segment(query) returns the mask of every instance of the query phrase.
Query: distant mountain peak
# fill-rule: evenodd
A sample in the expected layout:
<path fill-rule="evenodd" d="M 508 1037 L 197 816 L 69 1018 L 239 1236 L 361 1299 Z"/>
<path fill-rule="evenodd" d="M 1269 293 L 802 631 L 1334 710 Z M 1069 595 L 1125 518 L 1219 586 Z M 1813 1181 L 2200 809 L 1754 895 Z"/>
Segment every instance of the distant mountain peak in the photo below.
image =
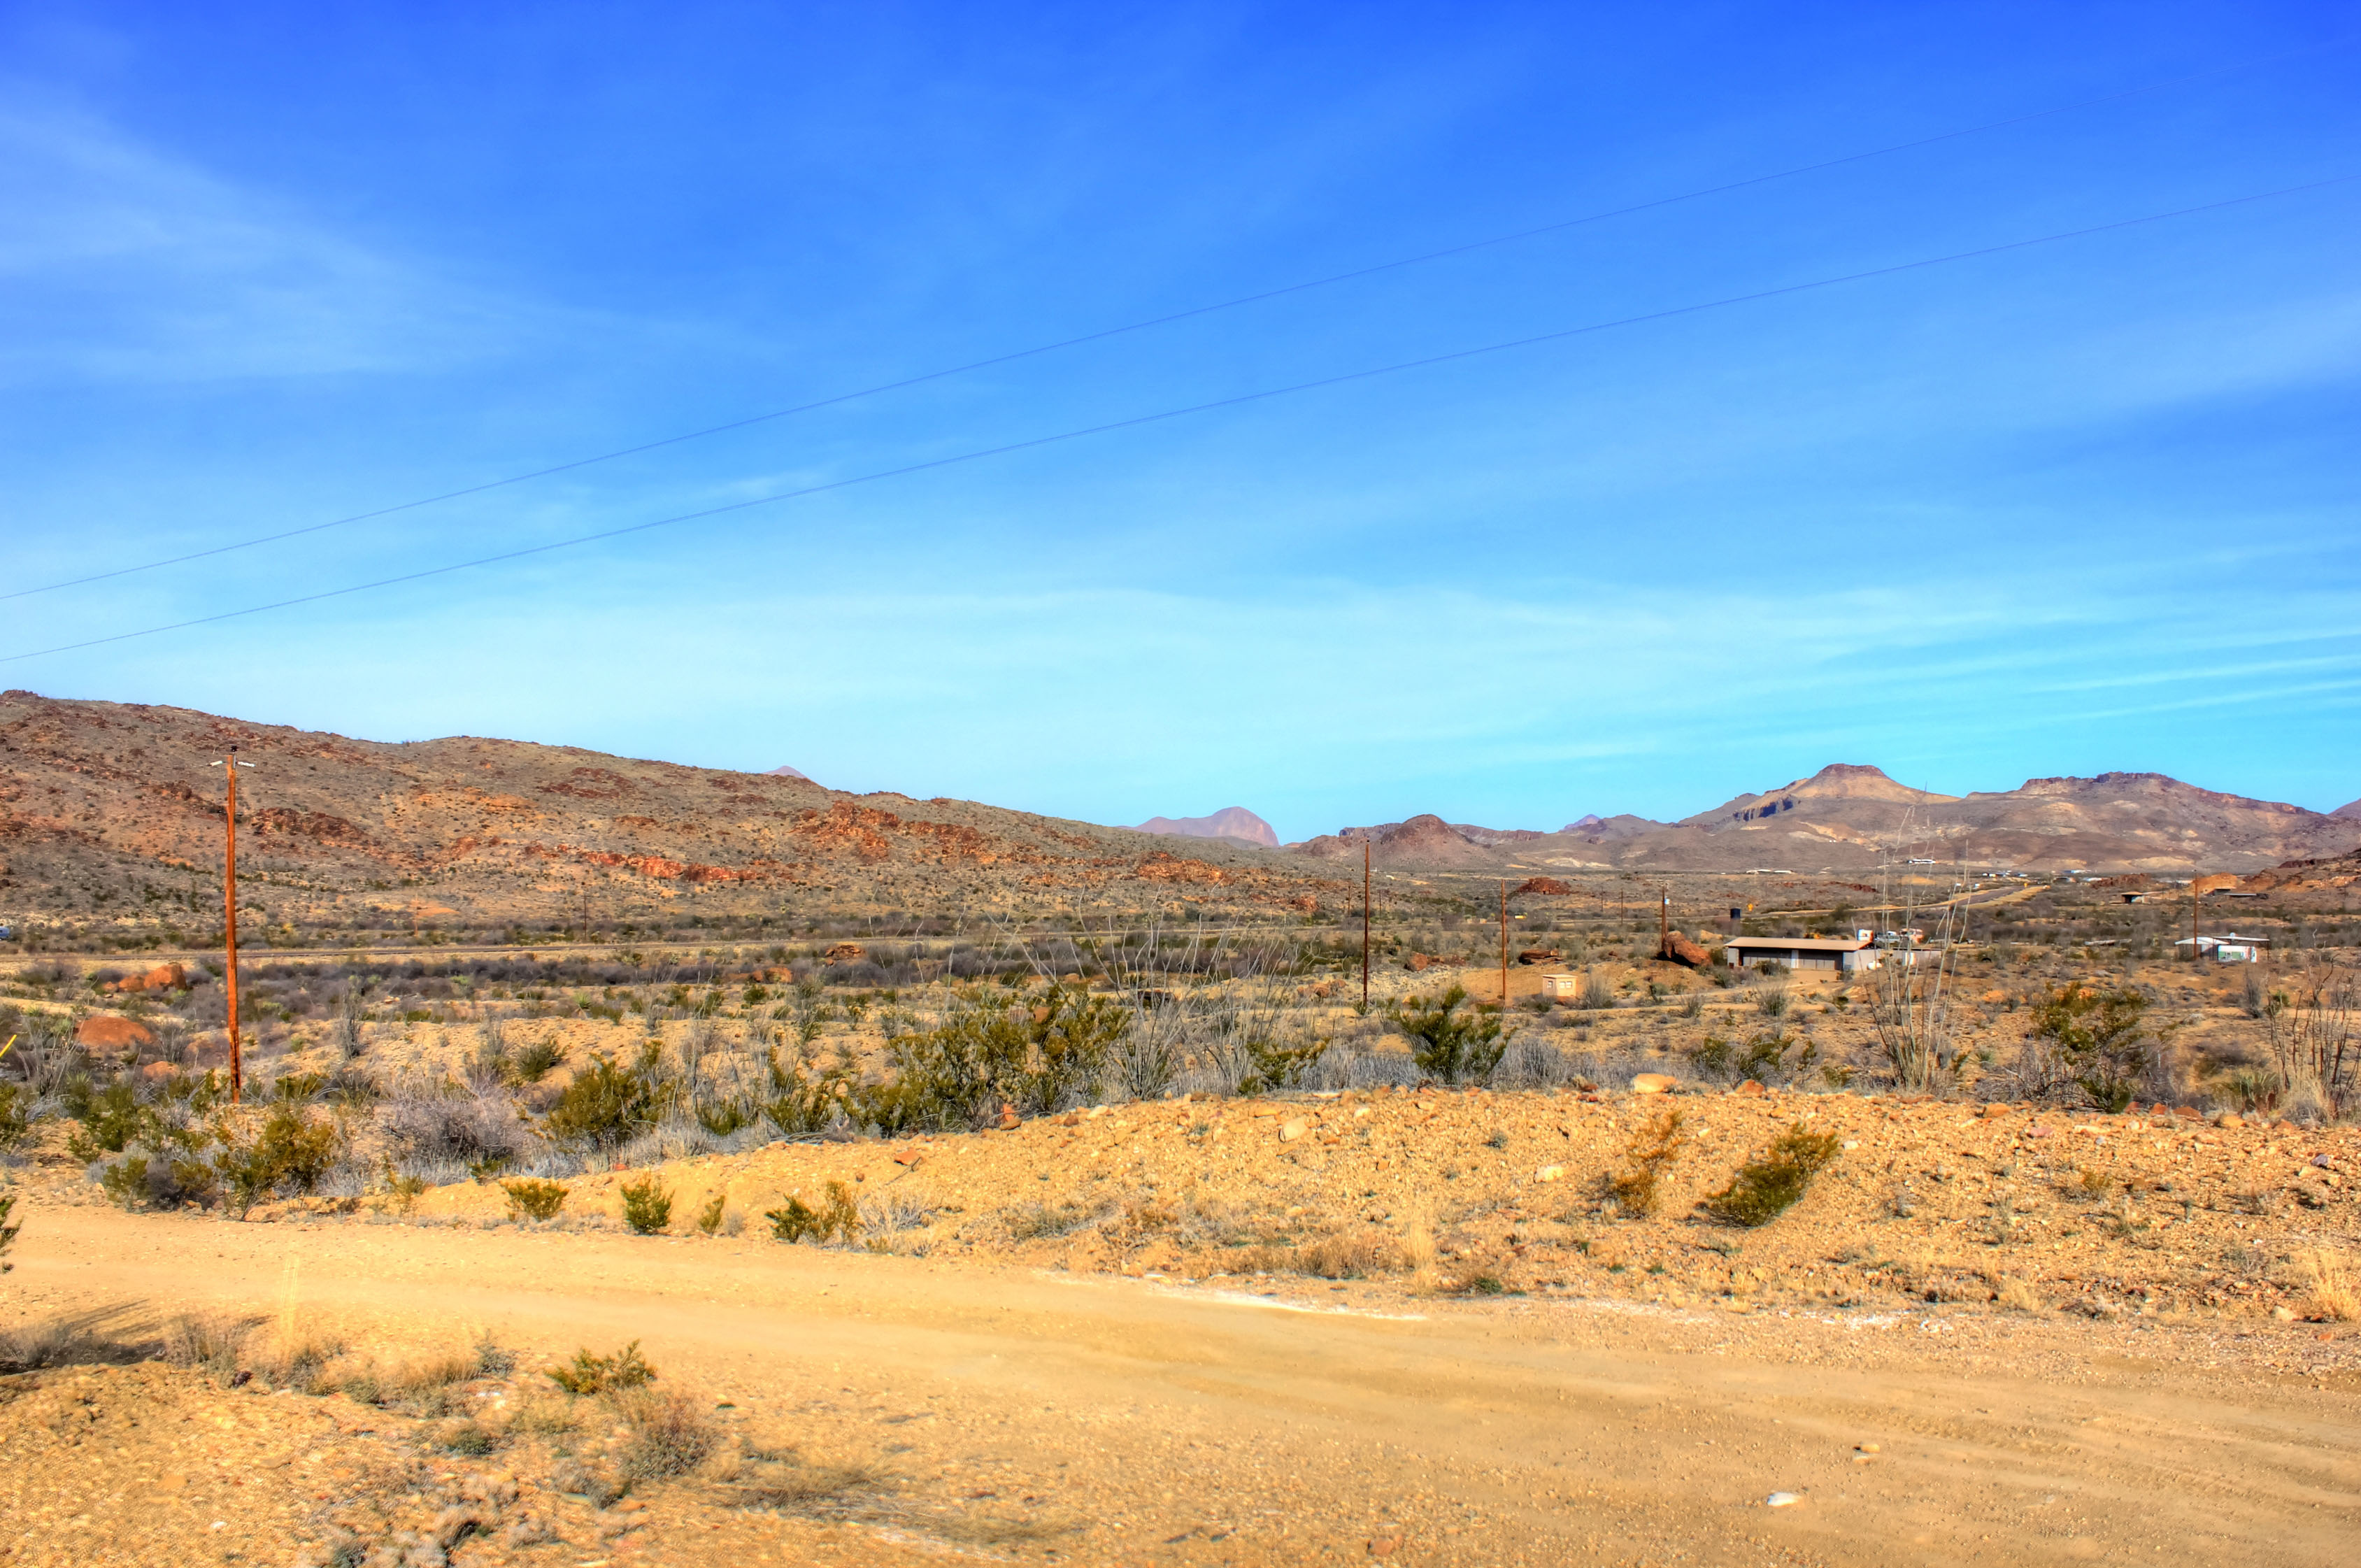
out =
<path fill-rule="evenodd" d="M 1268 823 L 1244 806 L 1231 806 L 1204 817 L 1175 818 L 1158 817 L 1138 825 L 1136 830 L 1159 835 L 1235 839 L 1266 848 L 1279 848 L 1279 837 Z"/>
<path fill-rule="evenodd" d="M 767 771 L 768 775 L 782 776 L 809 782 L 813 782 L 808 775 L 790 765 L 783 764 Z"/>
<path fill-rule="evenodd" d="M 2335 809 L 2328 815 L 2337 818 L 2352 820 L 2361 820 L 2361 799 L 2357 799 Z"/>

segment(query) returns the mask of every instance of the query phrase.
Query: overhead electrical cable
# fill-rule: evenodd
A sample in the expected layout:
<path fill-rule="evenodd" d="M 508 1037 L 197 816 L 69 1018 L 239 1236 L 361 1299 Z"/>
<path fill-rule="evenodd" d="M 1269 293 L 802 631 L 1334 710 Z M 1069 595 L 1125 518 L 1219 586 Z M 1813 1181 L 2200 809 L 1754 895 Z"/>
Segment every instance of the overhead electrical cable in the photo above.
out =
<path fill-rule="evenodd" d="M 410 511 L 899 390 L 1280 298 L 1554 234 L 1579 227 L 1982 134 L 2169 89 L 2212 77 L 2345 47 L 2356 40 L 2343 38 L 2325 44 L 2239 61 L 2095 97 L 1622 206 L 1292 283 L 937 369 L 386 507 L 180 554 L 0 594 L 0 602 L 74 587 L 249 549 Z"/>
<path fill-rule="evenodd" d="M 2346 175 L 2078 228 L 1635 314 L 1301 381 L 960 453 L 360 583 L 161 625 L 0 657 L 0 663 L 10 663 L 182 630 L 388 587 L 902 477 L 1305 392 L 1635 325 L 1885 277 L 2203 214 L 2349 182 L 2356 176 Z"/>

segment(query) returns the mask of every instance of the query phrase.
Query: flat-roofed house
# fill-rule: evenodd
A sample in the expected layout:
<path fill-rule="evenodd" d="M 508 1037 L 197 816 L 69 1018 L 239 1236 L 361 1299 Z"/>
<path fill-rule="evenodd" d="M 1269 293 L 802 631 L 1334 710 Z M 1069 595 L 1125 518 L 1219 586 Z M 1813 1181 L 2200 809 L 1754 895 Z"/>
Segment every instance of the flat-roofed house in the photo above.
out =
<path fill-rule="evenodd" d="M 1848 938 L 1776 938 L 1745 937 L 1729 938 L 1724 945 L 1725 961 L 1735 968 L 1769 960 L 1792 970 L 1834 970 L 1850 973 L 1879 967 L 1886 954 L 1868 933 Z M 1905 963 L 1912 955 L 1903 954 Z"/>

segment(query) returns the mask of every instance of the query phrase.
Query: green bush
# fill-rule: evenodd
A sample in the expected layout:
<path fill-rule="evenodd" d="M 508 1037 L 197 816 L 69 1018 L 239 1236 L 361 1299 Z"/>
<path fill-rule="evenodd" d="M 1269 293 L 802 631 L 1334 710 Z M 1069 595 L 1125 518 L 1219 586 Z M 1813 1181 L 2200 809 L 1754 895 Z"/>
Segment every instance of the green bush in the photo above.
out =
<path fill-rule="evenodd" d="M 595 1356 L 585 1347 L 578 1350 L 571 1365 L 547 1369 L 547 1374 L 565 1392 L 579 1396 L 593 1396 L 642 1387 L 656 1377 L 656 1370 L 644 1360 L 640 1352 L 637 1339 L 611 1356 Z"/>
<path fill-rule="evenodd" d="M 1472 1008 L 1461 1012 L 1469 996 L 1465 988 L 1455 983 L 1432 1005 L 1422 996 L 1389 1004 L 1389 1015 L 1412 1039 L 1411 1056 L 1419 1068 L 1450 1084 L 1488 1078 L 1499 1063 L 1506 1048 L 1501 1014 Z"/>
<path fill-rule="evenodd" d="M 0 1153 L 11 1151 L 19 1146 L 28 1135 L 31 1123 L 30 1096 L 22 1094 L 16 1084 L 0 1084 Z"/>
<path fill-rule="evenodd" d="M 633 1065 L 620 1068 L 609 1058 L 599 1057 L 572 1080 L 544 1119 L 544 1128 L 554 1138 L 584 1142 L 617 1143 L 656 1122 L 676 1096 L 677 1087 L 662 1074 L 661 1045 L 649 1041 Z"/>
<path fill-rule="evenodd" d="M 660 1233 L 667 1228 L 673 1203 L 673 1195 L 662 1186 L 656 1175 L 651 1172 L 636 1181 L 624 1184 L 620 1190 L 626 1223 L 633 1232 L 642 1234 Z"/>
<path fill-rule="evenodd" d="M 272 1108 L 253 1145 L 242 1145 L 227 1121 L 216 1124 L 213 1135 L 220 1147 L 212 1161 L 212 1173 L 225 1192 L 228 1204 L 240 1217 L 265 1197 L 288 1187 L 300 1193 L 311 1193 L 336 1161 L 343 1141 L 342 1131 L 332 1120 L 310 1118 L 294 1102 L 280 1102 Z"/>
<path fill-rule="evenodd" d="M 1768 1224 L 1801 1199 L 1814 1177 L 1837 1159 L 1841 1146 L 1836 1134 L 1813 1134 L 1798 1121 L 1775 1144 L 1764 1157 L 1741 1167 L 1723 1191 L 1707 1199 L 1704 1205 L 1708 1213 L 1723 1222 L 1751 1228 Z"/>
<path fill-rule="evenodd" d="M 510 1217 L 546 1221 L 557 1214 L 568 1195 L 568 1189 L 559 1182 L 535 1179 L 522 1179 L 502 1183 L 501 1187 L 508 1199 Z"/>
<path fill-rule="evenodd" d="M 727 1196 L 726 1189 L 713 1193 L 698 1212 L 697 1218 L 697 1228 L 703 1234 L 713 1235 L 719 1232 L 724 1217 Z"/>
<path fill-rule="evenodd" d="M 851 1114 L 889 1135 L 926 1128 L 973 1127 L 1010 1106 L 1028 1114 L 1051 1110 L 1095 1084 L 1109 1064 L 1112 1049 L 1130 1027 L 1133 1014 L 1121 1001 L 1075 986 L 1054 984 L 1034 1002 L 989 997 L 980 987 L 961 993 L 957 1010 L 936 1028 L 902 1035 L 891 1043 L 892 1074 L 884 1083 L 854 1089 L 848 1097 Z"/>
<path fill-rule="evenodd" d="M 863 1228 L 856 1203 L 846 1183 L 832 1180 L 827 1184 L 827 1200 L 818 1211 L 804 1203 L 799 1196 L 790 1196 L 783 1208 L 764 1212 L 773 1226 L 774 1238 L 786 1244 L 808 1240 L 821 1245 L 832 1239 L 852 1240 Z"/>
<path fill-rule="evenodd" d="M 2069 1065 L 2075 1082 L 2099 1109 L 2118 1113 L 2131 1104 L 2149 1064 L 2149 1032 L 2142 1025 L 2147 998 L 2130 987 L 2109 992 L 2092 990 L 2077 980 L 2059 990 L 2048 990 L 2033 1008 L 2031 1036 L 2053 1043 Z"/>
<path fill-rule="evenodd" d="M 66 1082 L 60 1093 L 69 1115 L 81 1124 L 68 1137 L 68 1150 L 77 1161 L 92 1162 L 104 1154 L 119 1154 L 153 1126 L 154 1113 L 137 1101 L 135 1086 L 128 1079 L 113 1082 L 102 1090 L 94 1090 L 86 1078 L 78 1075 Z"/>
<path fill-rule="evenodd" d="M 511 1062 L 511 1070 L 516 1082 L 528 1085 L 537 1083 L 551 1071 L 564 1063 L 567 1053 L 565 1047 L 554 1038 L 528 1044 L 516 1053 Z"/>

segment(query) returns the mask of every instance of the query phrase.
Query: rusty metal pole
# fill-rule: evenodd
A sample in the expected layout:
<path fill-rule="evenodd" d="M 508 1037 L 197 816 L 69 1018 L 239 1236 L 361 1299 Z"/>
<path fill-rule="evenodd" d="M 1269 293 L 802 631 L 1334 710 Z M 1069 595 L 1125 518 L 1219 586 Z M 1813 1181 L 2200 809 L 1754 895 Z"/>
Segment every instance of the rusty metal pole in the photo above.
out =
<path fill-rule="evenodd" d="M 227 1016 L 231 1093 L 234 1106 L 242 1101 L 242 1045 L 240 1034 L 236 944 L 236 779 L 237 772 L 236 747 L 231 747 L 224 765 L 226 777 L 225 894 L 225 940 Z"/>
<path fill-rule="evenodd" d="M 1372 887 L 1369 840 L 1364 839 L 1365 870 L 1364 925 L 1362 959 L 1362 1013 L 1366 1014 L 1369 1003 L 1370 962 L 1370 930 Z"/>

